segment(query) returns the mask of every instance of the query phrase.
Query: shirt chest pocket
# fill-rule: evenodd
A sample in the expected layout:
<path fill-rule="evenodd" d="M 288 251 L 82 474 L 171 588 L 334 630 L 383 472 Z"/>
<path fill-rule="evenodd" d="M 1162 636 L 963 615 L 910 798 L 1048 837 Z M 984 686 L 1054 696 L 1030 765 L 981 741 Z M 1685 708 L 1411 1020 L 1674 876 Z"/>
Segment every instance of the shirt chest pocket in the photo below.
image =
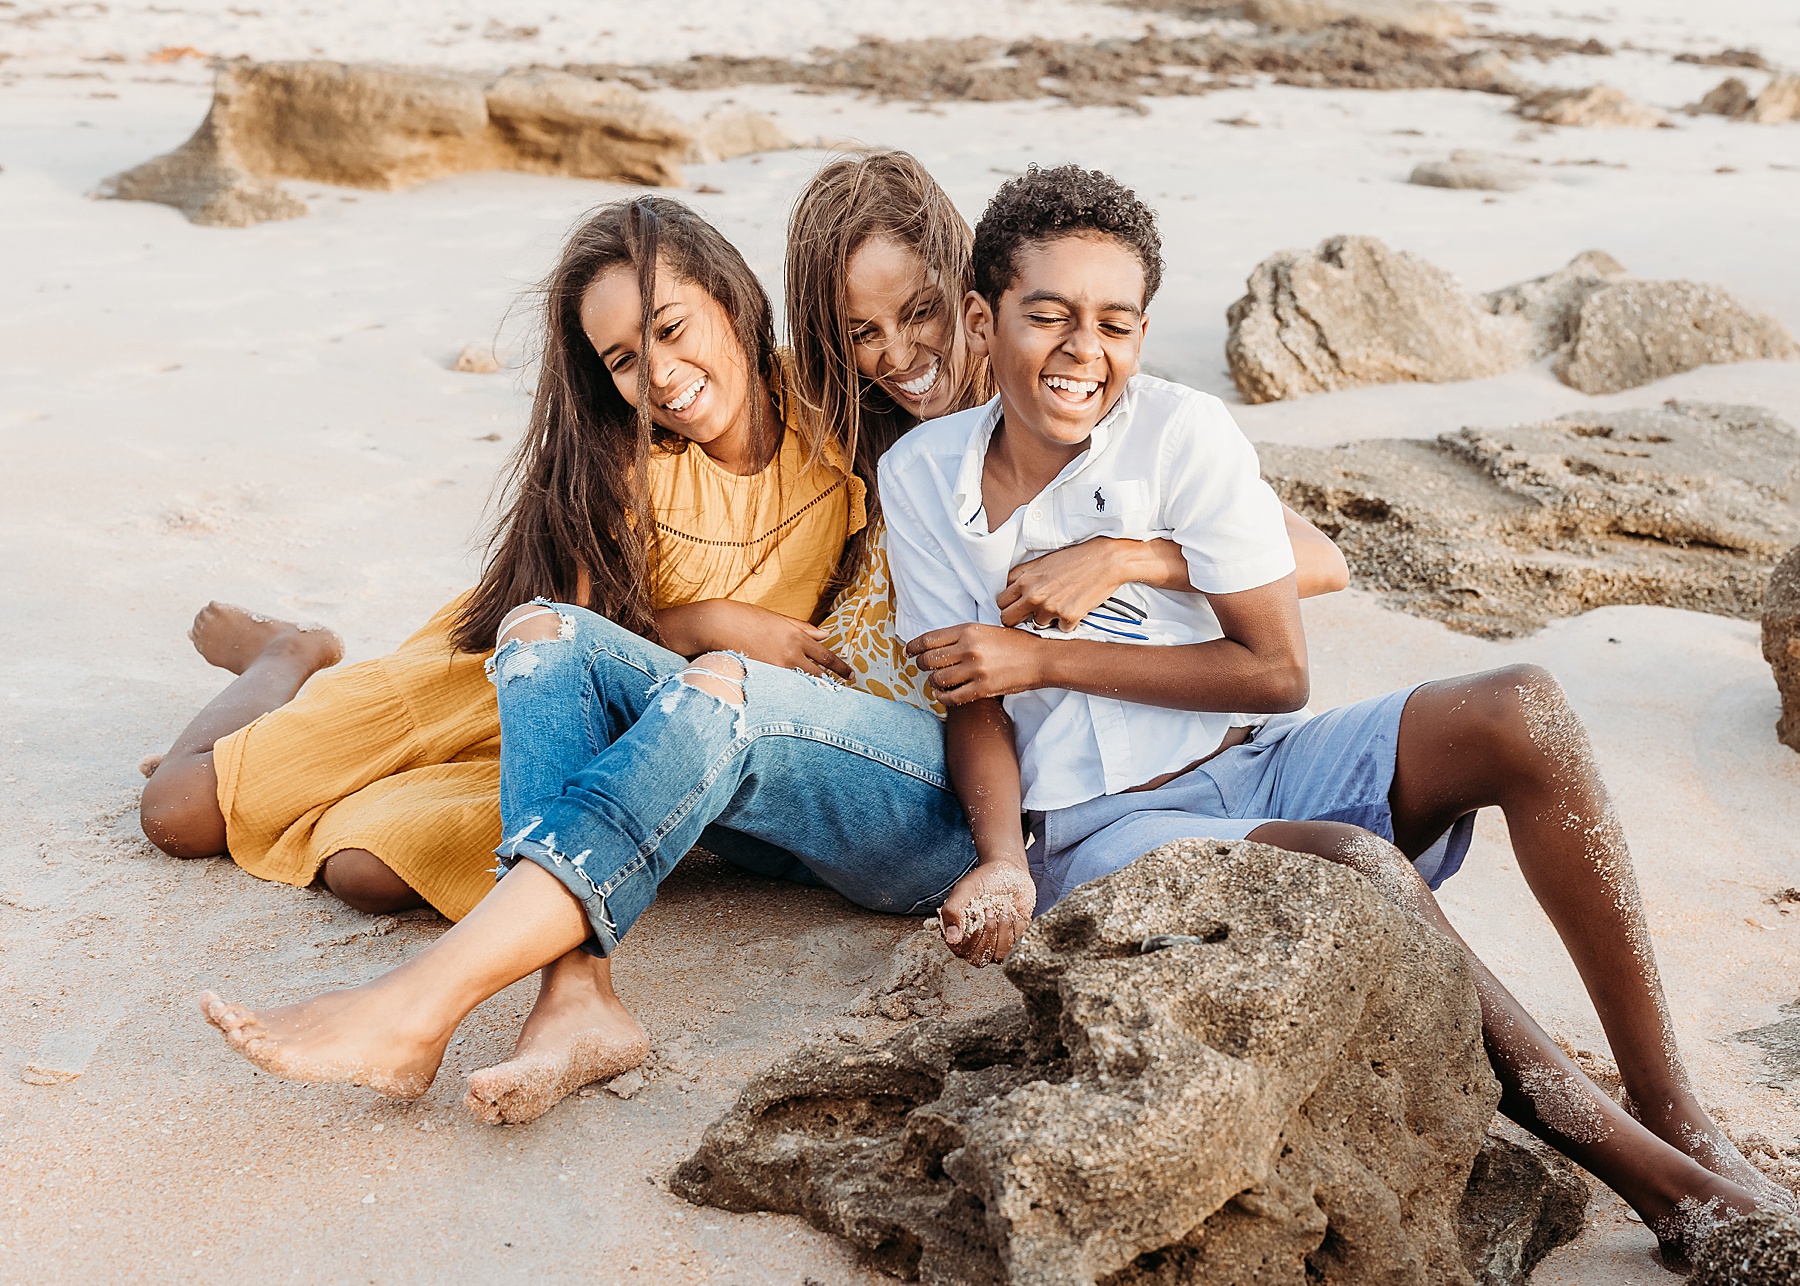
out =
<path fill-rule="evenodd" d="M 1149 481 L 1141 479 L 1114 479 L 1096 483 L 1073 482 L 1061 489 L 1057 498 L 1058 516 L 1067 543 L 1074 544 L 1098 536 L 1143 540 L 1149 538 L 1154 514 L 1152 491 Z"/>

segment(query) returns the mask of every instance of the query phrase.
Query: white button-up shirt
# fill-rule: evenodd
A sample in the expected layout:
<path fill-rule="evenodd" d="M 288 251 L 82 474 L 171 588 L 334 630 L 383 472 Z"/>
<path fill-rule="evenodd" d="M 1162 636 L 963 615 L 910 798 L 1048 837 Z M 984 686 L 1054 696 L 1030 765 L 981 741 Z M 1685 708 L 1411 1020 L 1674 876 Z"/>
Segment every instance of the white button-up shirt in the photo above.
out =
<path fill-rule="evenodd" d="M 1071 632 L 1023 626 L 1046 637 L 1170 645 L 1216 640 L 1224 635 L 1204 595 L 1234 593 L 1272 583 L 1296 569 L 1279 501 L 1261 478 L 1256 454 L 1218 398 L 1139 374 L 1096 428 L 1084 453 L 1068 464 L 1042 492 L 990 532 L 980 490 L 986 451 L 1001 414 L 999 400 L 916 427 L 881 459 L 879 473 L 900 639 L 968 622 L 1000 625 L 997 599 L 1013 566 L 1098 536 L 1139 540 L 1170 538 L 1182 547 L 1195 593 L 1162 591 L 1137 582 L 1125 586 Z M 1128 789 L 1194 762 L 1215 750 L 1230 727 L 1252 721 L 1233 713 L 1180 711 L 1058 689 L 1040 689 L 1003 698 L 1016 730 L 1024 808 L 1048 811 Z"/>

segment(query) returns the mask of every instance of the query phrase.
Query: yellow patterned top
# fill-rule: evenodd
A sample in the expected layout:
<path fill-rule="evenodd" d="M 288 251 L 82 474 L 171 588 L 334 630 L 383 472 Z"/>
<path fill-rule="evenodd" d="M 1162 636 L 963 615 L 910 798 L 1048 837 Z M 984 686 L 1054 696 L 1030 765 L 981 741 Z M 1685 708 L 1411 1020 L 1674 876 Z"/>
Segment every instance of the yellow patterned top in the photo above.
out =
<path fill-rule="evenodd" d="M 931 695 L 923 675 L 904 652 L 904 641 L 895 637 L 892 582 L 887 555 L 885 523 L 877 522 L 870 532 L 862 565 L 855 580 L 846 588 L 821 626 L 829 632 L 825 643 L 853 668 L 850 686 L 885 699 L 896 700 L 945 717 L 945 708 Z"/>

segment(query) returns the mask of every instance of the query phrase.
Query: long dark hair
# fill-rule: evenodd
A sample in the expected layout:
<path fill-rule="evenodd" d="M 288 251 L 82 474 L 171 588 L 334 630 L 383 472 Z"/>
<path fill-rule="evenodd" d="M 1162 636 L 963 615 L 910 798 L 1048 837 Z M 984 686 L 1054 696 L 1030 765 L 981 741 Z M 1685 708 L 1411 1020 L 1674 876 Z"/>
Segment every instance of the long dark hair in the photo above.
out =
<path fill-rule="evenodd" d="M 786 259 L 786 307 L 794 391 L 820 440 L 836 436 L 867 489 L 871 528 L 879 512 L 875 463 L 917 421 L 879 386 L 857 372 L 846 297 L 848 262 L 872 236 L 887 236 L 918 255 L 937 284 L 961 372 L 953 406 L 961 408 L 986 400 L 993 392 L 987 362 L 974 360 L 961 345 L 960 303 L 971 286 L 972 231 L 944 191 L 915 157 L 898 150 L 830 160 L 810 181 L 797 200 L 790 218 Z M 849 541 L 832 584 L 839 589 L 855 574 L 870 527 Z"/>
<path fill-rule="evenodd" d="M 653 425 L 649 389 L 656 267 L 704 289 L 723 308 L 745 357 L 749 386 L 748 415 L 759 462 L 772 459 L 783 427 L 768 414 L 770 397 L 782 387 L 770 300 L 740 253 L 714 228 L 684 204 L 656 195 L 601 206 L 569 236 L 556 268 L 540 288 L 544 305 L 541 361 L 529 426 L 504 475 L 506 506 L 494 529 L 483 577 L 459 614 L 452 638 L 460 650 L 477 653 L 491 651 L 501 621 L 512 608 L 539 596 L 574 602 L 584 576 L 589 587 L 585 606 L 646 637 L 656 637 L 650 586 L 656 552 L 655 517 L 649 509 L 646 477 L 651 450 L 683 451 L 688 440 Z M 642 301 L 637 407 L 624 399 L 580 326 L 581 298 L 599 275 L 620 265 L 636 268 Z"/>

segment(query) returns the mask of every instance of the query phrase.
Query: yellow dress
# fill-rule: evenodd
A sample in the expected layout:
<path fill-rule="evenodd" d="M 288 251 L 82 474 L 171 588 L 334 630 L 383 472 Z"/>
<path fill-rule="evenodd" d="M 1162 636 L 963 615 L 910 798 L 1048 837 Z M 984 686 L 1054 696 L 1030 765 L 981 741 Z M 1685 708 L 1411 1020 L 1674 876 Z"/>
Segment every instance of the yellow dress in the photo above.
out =
<path fill-rule="evenodd" d="M 459 920 L 491 889 L 500 827 L 498 804 L 500 732 L 494 690 L 484 671 L 485 654 L 458 652 L 450 640 L 460 596 L 391 654 L 320 675 L 296 698 L 215 744 L 218 796 L 231 857 L 251 875 L 299 886 L 311 885 L 328 856 L 347 848 L 366 849 L 376 855 L 445 916 Z M 773 466 L 750 478 L 723 471 L 698 449 L 654 455 L 649 469 L 651 508 L 658 517 L 658 555 L 653 597 L 656 608 L 726 596 L 810 621 L 846 539 L 864 525 L 863 483 L 841 469 L 836 455 L 811 463 L 800 434 L 790 429 Z"/>

